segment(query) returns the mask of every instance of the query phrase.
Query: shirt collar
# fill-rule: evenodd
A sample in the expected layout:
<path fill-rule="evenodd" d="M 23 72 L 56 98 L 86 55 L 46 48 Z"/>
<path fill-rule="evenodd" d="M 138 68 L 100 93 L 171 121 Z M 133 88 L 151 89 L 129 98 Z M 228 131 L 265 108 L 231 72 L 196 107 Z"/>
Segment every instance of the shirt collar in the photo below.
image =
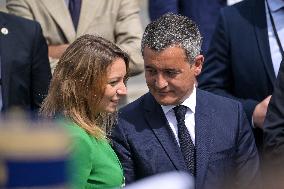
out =
<path fill-rule="evenodd" d="M 187 107 L 194 113 L 195 113 L 196 101 L 196 88 L 194 85 L 193 90 L 190 96 L 186 99 L 185 100 L 183 103 L 180 104 L 183 105 Z M 161 106 L 163 110 L 164 114 L 166 114 L 176 106 L 172 105 L 166 105 L 168 106 L 161 105 Z"/>
<path fill-rule="evenodd" d="M 269 5 L 272 12 L 275 12 L 284 7 L 284 0 L 267 0 Z"/>
<path fill-rule="evenodd" d="M 69 7 L 69 0 L 64 0 L 67 7 Z"/>

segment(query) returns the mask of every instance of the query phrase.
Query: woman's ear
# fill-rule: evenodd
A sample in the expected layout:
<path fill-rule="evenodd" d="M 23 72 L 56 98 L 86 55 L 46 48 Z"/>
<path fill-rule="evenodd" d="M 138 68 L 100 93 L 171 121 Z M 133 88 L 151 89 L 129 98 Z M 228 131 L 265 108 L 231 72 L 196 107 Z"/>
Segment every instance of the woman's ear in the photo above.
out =
<path fill-rule="evenodd" d="M 204 60 L 204 56 L 202 55 L 197 55 L 195 58 L 194 63 L 195 71 L 194 69 L 195 75 L 196 76 L 198 76 L 201 72 Z"/>

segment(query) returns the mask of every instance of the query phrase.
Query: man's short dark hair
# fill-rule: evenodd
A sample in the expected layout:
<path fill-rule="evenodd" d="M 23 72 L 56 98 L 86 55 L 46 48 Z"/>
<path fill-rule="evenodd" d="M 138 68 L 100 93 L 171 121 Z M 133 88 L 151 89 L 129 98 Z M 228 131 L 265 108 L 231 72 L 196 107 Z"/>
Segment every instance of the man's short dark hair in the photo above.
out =
<path fill-rule="evenodd" d="M 187 17 L 176 14 L 171 13 L 167 13 L 147 26 L 143 35 L 141 47 L 142 55 L 144 55 L 144 48 L 147 47 L 153 50 L 157 51 L 161 51 L 169 47 L 174 46 L 178 46 L 184 49 L 187 57 L 190 62 L 192 62 L 196 56 L 200 54 L 202 39 L 201 35 L 197 26 L 194 22 Z"/>

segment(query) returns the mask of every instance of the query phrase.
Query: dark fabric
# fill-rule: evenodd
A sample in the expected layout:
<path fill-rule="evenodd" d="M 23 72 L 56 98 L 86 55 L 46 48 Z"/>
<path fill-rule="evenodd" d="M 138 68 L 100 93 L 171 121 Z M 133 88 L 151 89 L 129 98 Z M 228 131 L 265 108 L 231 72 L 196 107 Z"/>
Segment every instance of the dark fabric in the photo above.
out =
<path fill-rule="evenodd" d="M 208 50 L 208 49 L 212 34 L 214 30 L 220 9 L 226 6 L 226 0 L 149 0 L 149 10 L 150 20 L 154 20 L 158 18 L 162 15 L 168 12 L 178 13 L 182 15 L 186 16 L 193 20 L 199 27 L 201 33 L 203 37 L 202 52 L 204 55 Z"/>
<path fill-rule="evenodd" d="M 252 122 L 252 116 L 256 105 L 267 97 L 272 94 L 274 82 L 276 77 L 273 68 L 270 51 L 269 44 L 264 0 L 246 0 L 239 3 L 221 10 L 215 31 L 212 37 L 211 43 L 200 75 L 198 79 L 198 84 L 199 88 L 227 97 L 238 100 L 242 103 L 250 123 Z M 263 136 L 262 131 L 255 129 L 255 134 L 258 145 L 261 149 Z"/>
<path fill-rule="evenodd" d="M 259 167 L 259 159 L 251 129 L 243 111 L 241 104 L 230 99 L 221 97 L 198 89 L 196 94 L 195 127 L 196 169 L 195 189 L 217 189 L 235 188 L 260 188 L 257 182 Z M 173 171 L 188 171 L 182 154 L 161 107 L 150 93 L 148 93 L 120 110 L 119 113 L 118 125 L 114 127 L 111 138 L 113 143 L 113 146 L 122 164 L 127 184 L 149 176 L 161 173 Z"/>
<path fill-rule="evenodd" d="M 72 19 L 73 24 L 75 29 L 77 30 L 78 25 L 80 16 L 81 4 L 81 0 L 69 0 L 69 8 L 68 6 L 70 14 L 70 15 Z"/>
<path fill-rule="evenodd" d="M 43 36 L 41 28 L 39 24 L 33 21 L 0 12 L 0 27 L 8 29 L 8 34 L 5 35 L 1 34 L 0 37 L 1 70 L 2 84 L 3 111 L 7 111 L 12 107 L 18 107 L 28 111 L 37 111 L 40 107 L 43 100 L 47 95 L 49 83 L 51 78 L 51 73 L 48 55 L 48 50 L 46 42 Z"/>
<path fill-rule="evenodd" d="M 277 79 L 275 83 L 275 88 L 270 101 L 267 112 L 266 118 L 264 124 L 264 171 L 266 182 L 266 188 L 273 189 L 284 188 L 284 171 L 283 167 L 284 157 L 284 61 L 282 60 L 279 71 Z"/>
<path fill-rule="evenodd" d="M 194 176 L 195 174 L 195 148 L 193 143 L 189 132 L 185 124 L 185 116 L 188 108 L 186 106 L 180 105 L 173 108 L 177 121 L 178 133 L 178 137 L 181 150 L 182 153 L 185 160 L 185 162 L 190 173 Z"/>

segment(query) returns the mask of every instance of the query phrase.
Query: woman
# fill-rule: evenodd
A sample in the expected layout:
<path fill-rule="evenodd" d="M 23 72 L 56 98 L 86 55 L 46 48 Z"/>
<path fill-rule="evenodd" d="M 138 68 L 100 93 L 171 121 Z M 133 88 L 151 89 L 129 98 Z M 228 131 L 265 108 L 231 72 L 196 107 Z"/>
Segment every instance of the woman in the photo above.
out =
<path fill-rule="evenodd" d="M 63 116 L 69 120 L 60 121 L 60 124 L 67 128 L 70 132 L 73 140 L 72 158 L 75 168 L 71 171 L 73 186 L 75 188 L 108 188 L 119 187 L 124 184 L 124 179 L 122 169 L 116 154 L 110 146 L 106 136 L 106 133 L 116 120 L 116 109 L 120 98 L 126 94 L 125 82 L 127 78 L 129 60 L 128 55 L 112 43 L 100 37 L 89 35 L 84 35 L 69 46 L 59 61 L 54 72 L 50 86 L 48 95 L 44 101 L 41 110 L 41 114 L 48 117 L 53 117 Z"/>

